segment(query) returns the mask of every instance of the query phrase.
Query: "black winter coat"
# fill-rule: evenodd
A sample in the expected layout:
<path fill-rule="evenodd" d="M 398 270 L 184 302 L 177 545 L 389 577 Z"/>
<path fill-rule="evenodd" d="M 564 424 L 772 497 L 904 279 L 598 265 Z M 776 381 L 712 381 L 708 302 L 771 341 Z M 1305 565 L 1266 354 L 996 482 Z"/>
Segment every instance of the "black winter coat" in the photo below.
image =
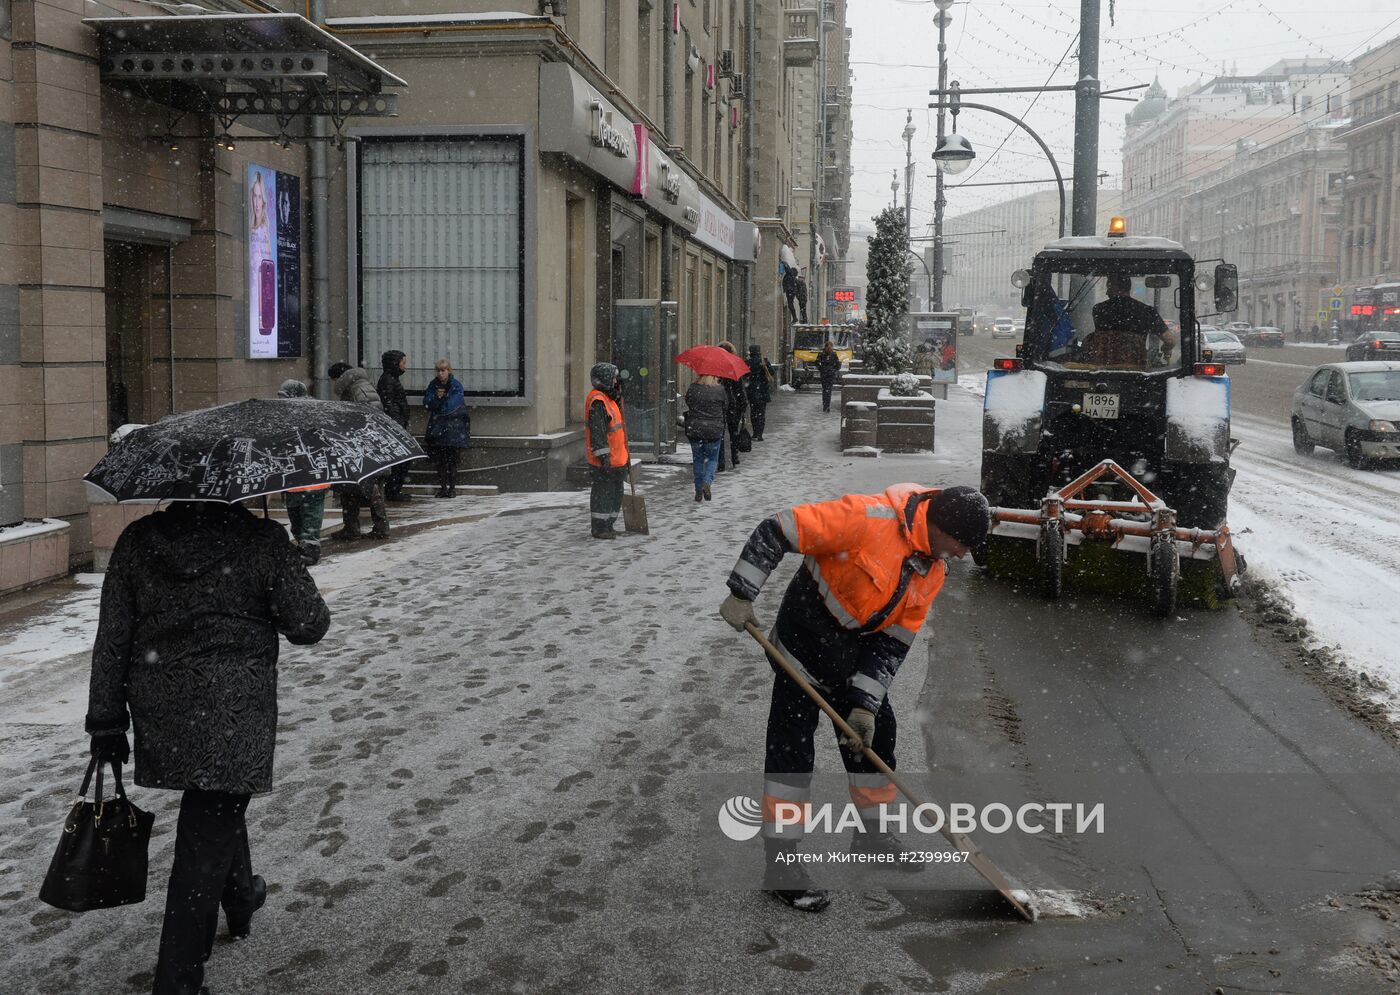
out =
<path fill-rule="evenodd" d="M 725 417 L 728 429 L 731 434 L 737 433 L 748 410 L 747 391 L 748 374 L 740 380 L 720 379 L 726 393 Z"/>
<path fill-rule="evenodd" d="M 407 428 L 409 423 L 409 409 L 406 393 L 400 380 L 399 365 L 405 354 L 400 351 L 392 350 L 382 356 L 383 372 L 378 381 L 376 390 L 383 406 L 384 413 L 401 426 Z"/>
<path fill-rule="evenodd" d="M 91 733 L 126 730 L 129 716 L 135 732 L 135 783 L 148 787 L 250 793 L 270 790 L 277 719 L 277 667 L 280 632 L 296 645 L 319 642 L 329 627 L 330 613 L 296 550 L 280 526 L 236 506 L 178 501 L 170 508 L 134 522 L 119 537 L 104 580 L 97 634 L 93 652 L 87 730 Z"/>
<path fill-rule="evenodd" d="M 685 397 L 686 408 L 685 423 L 685 433 L 689 439 L 703 441 L 716 441 L 723 438 L 726 430 L 726 409 L 728 398 L 724 388 L 716 384 L 703 384 L 696 382 L 688 387 Z"/>
<path fill-rule="evenodd" d="M 840 372 L 841 366 L 841 360 L 835 352 L 828 353 L 824 351 L 818 354 L 817 365 L 820 379 L 823 384 L 834 384 Z"/>
<path fill-rule="evenodd" d="M 772 367 L 767 361 L 757 358 L 751 353 L 748 360 L 750 373 L 745 379 L 748 399 L 751 405 L 768 404 L 771 400 L 771 387 Z"/>

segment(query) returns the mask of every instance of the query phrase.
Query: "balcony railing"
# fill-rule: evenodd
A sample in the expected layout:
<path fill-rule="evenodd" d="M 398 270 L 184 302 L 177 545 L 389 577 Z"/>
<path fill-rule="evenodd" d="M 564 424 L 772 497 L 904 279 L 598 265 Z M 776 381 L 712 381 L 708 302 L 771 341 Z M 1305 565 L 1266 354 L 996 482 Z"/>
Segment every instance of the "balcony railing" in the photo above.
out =
<path fill-rule="evenodd" d="M 784 42 L 784 58 L 787 65 L 799 67 L 811 66 L 815 63 L 819 49 L 818 33 L 819 27 L 819 12 L 816 8 L 796 7 L 788 7 L 785 11 L 786 28 Z"/>

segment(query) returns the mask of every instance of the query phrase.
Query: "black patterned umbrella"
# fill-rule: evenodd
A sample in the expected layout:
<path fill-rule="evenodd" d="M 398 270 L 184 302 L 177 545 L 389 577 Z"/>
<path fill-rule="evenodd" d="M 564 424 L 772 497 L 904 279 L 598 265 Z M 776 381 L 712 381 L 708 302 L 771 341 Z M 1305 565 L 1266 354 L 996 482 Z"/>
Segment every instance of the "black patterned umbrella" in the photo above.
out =
<path fill-rule="evenodd" d="M 426 457 L 411 434 L 381 413 L 362 404 L 297 398 L 268 400 L 255 399 L 174 415 L 131 432 L 109 450 L 83 479 L 119 501 L 202 500 L 230 503 L 316 484 L 358 483 L 394 465 Z"/>

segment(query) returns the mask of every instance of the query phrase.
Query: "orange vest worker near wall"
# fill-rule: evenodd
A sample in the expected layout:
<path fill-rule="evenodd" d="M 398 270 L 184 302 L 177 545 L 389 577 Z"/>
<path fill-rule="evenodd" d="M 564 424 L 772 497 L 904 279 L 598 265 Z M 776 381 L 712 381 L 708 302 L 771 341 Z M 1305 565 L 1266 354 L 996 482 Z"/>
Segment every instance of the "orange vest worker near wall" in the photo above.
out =
<path fill-rule="evenodd" d="M 587 457 L 592 469 L 592 485 L 590 503 L 592 537 L 600 539 L 615 539 L 618 535 L 613 526 L 621 510 L 624 483 L 630 464 L 623 413 L 620 405 L 621 383 L 618 367 L 610 363 L 598 363 L 590 370 L 593 387 L 585 402 L 586 442 Z"/>
<path fill-rule="evenodd" d="M 720 608 L 721 617 L 739 631 L 755 619 L 752 603 L 786 552 L 803 553 L 805 561 L 787 588 L 770 638 L 886 764 L 895 768 L 896 722 L 886 693 L 945 581 L 947 558 L 960 558 L 984 544 L 991 529 L 991 511 L 983 495 L 970 487 L 935 489 L 915 484 L 898 484 L 877 495 L 849 495 L 834 501 L 802 505 L 764 520 L 752 534 L 727 580 L 731 593 Z M 826 892 L 816 888 L 800 862 L 792 858 L 804 828 L 778 820 L 779 806 L 805 805 L 809 797 L 819 707 L 776 667 L 767 731 L 763 809 L 766 864 L 765 886 L 784 902 L 804 911 L 821 911 L 829 902 Z M 879 806 L 895 801 L 895 786 L 865 758 L 858 744 L 839 743 L 849 779 L 849 790 L 865 828 L 852 842 L 853 852 L 898 854 L 904 847 L 896 837 L 879 831 Z"/>

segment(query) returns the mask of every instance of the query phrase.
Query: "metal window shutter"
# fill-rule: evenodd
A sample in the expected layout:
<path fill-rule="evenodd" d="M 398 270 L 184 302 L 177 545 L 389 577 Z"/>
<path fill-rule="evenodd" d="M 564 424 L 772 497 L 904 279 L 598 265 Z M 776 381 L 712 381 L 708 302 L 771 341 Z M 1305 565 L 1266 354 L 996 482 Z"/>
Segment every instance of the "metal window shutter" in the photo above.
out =
<path fill-rule="evenodd" d="M 467 392 L 518 395 L 521 389 L 521 153 L 515 140 L 472 139 L 466 140 L 365 142 L 362 148 L 360 238 L 363 354 L 366 365 L 377 368 L 378 356 L 392 348 L 408 353 L 410 365 L 404 386 L 421 390 L 432 376 L 436 359 L 448 358 Z"/>

